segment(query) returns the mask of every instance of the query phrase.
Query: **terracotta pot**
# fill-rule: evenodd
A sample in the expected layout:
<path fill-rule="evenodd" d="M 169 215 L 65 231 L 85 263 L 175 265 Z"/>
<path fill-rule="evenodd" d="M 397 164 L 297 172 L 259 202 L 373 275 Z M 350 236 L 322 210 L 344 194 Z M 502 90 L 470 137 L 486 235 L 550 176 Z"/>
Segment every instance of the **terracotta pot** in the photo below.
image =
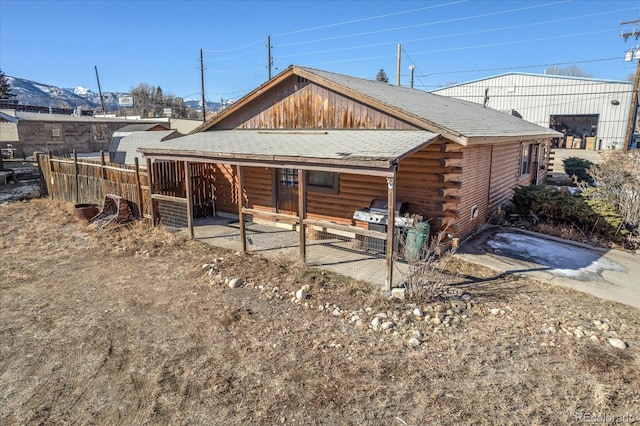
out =
<path fill-rule="evenodd" d="M 95 216 L 99 213 L 99 207 L 95 204 L 75 204 L 73 215 L 76 220 L 89 220 Z"/>

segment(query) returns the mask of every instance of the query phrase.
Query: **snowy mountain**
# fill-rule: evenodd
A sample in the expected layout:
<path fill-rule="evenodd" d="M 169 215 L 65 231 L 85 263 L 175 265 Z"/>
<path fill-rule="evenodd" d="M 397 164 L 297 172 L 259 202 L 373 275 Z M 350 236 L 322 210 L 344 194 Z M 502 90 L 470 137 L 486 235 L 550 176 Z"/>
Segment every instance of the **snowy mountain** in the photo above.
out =
<path fill-rule="evenodd" d="M 16 99 L 20 104 L 36 106 L 62 108 L 73 108 L 80 107 L 85 110 L 100 109 L 101 107 L 100 98 L 99 94 L 81 86 L 70 88 L 61 88 L 25 79 L 10 76 L 6 76 L 8 82 L 12 89 L 10 92 L 16 95 Z M 102 92 L 107 112 L 113 112 L 119 110 L 118 101 L 118 96 L 129 94 L 118 92 Z M 197 111 L 201 111 L 201 102 L 198 100 L 185 100 L 185 105 Z M 207 111 L 220 111 L 220 103 L 207 101 Z M 229 106 L 226 101 L 225 107 Z"/>
<path fill-rule="evenodd" d="M 100 95 L 80 86 L 73 88 L 61 88 L 16 77 L 6 76 L 8 82 L 12 89 L 11 93 L 15 94 L 18 102 L 23 105 L 27 105 L 62 108 L 72 108 L 81 107 L 84 109 L 92 109 L 100 107 Z M 118 109 L 117 97 L 125 93 L 111 92 L 103 92 L 103 97 L 105 102 L 105 106 L 108 111 L 114 111 Z"/>

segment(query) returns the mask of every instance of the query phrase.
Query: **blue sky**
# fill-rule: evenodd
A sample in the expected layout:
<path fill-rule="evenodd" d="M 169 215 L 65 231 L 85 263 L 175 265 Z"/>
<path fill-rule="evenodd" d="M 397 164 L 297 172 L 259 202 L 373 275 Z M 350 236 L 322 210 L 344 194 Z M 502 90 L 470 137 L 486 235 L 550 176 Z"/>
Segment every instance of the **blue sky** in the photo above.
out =
<path fill-rule="evenodd" d="M 634 26 L 620 23 L 640 17 L 640 0 L 613 1 L 587 0 L 484 1 L 479 0 L 394 1 L 51 1 L 0 0 L 0 68 L 6 74 L 60 87 L 82 86 L 97 92 L 94 66 L 98 67 L 102 90 L 125 92 L 141 83 L 162 87 L 163 91 L 180 97 L 200 99 L 199 53 L 204 49 L 205 89 L 207 100 L 237 99 L 268 79 L 267 35 L 271 36 L 274 75 L 293 64 L 373 79 L 382 67 L 392 83 L 396 82 L 397 50 L 401 44 L 401 85 L 409 86 L 410 65 L 414 64 L 414 87 L 426 90 L 508 72 L 542 73 L 547 65 L 577 66 L 595 78 L 622 80 L 635 71 L 636 63 L 624 61 L 625 52 L 640 44 L 634 37 L 624 41 L 619 34 L 632 31 Z"/>

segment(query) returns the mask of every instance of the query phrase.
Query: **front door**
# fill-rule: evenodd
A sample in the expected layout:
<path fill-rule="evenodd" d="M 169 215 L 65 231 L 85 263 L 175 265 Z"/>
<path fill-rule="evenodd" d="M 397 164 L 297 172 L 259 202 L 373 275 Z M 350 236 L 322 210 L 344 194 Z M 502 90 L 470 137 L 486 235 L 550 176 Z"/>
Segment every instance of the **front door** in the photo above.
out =
<path fill-rule="evenodd" d="M 298 169 L 278 169 L 277 178 L 277 212 L 285 214 L 298 215 Z"/>

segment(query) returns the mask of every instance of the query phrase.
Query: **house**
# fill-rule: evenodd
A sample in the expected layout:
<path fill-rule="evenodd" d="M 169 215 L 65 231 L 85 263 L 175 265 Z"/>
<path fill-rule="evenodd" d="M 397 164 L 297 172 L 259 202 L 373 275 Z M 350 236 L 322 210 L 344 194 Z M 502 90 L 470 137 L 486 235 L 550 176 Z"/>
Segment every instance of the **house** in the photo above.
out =
<path fill-rule="evenodd" d="M 516 111 L 526 120 L 542 126 L 551 128 L 563 133 L 562 138 L 555 141 L 558 148 L 595 150 L 622 149 L 628 139 L 627 135 L 633 89 L 633 82 L 617 81 L 550 75 L 519 73 L 508 73 L 500 75 L 454 85 L 432 91 L 432 93 L 464 100 L 502 111 Z"/>
<path fill-rule="evenodd" d="M 108 150 L 110 159 L 113 163 L 115 154 L 118 150 L 120 140 L 134 132 L 161 131 L 169 130 L 169 126 L 159 123 L 137 123 L 135 124 L 128 124 L 119 128 L 113 132 Z"/>
<path fill-rule="evenodd" d="M 124 133 L 121 128 L 114 135 L 109 151 L 110 159 L 111 163 L 133 165 L 136 158 L 140 161 L 143 160 L 142 155 L 137 150 L 146 146 L 156 146 L 157 143 L 167 141 L 182 136 L 177 130 L 160 130 L 155 128 L 159 126 L 154 126 L 152 132 L 149 128 L 147 131 L 137 131 L 127 132 L 126 136 L 115 136 L 115 135 Z M 140 127 L 146 127 L 154 125 L 130 125 L 125 128 Z M 117 139 L 117 143 L 113 142 Z"/>
<path fill-rule="evenodd" d="M 381 238 L 393 242 L 394 226 L 377 229 L 371 222 L 354 219 L 354 211 L 371 206 L 372 200 L 385 199 L 386 221 L 396 223 L 398 201 L 408 206 L 407 213 L 421 216 L 430 223 L 432 233 L 446 231 L 446 236 L 454 242 L 466 238 L 486 223 L 489 212 L 509 200 L 515 186 L 535 184 L 545 180 L 550 143 L 560 133 L 508 114 L 473 103 L 421 91 L 304 67 L 291 66 L 196 129 L 189 135 L 139 148 L 151 168 L 172 162 L 174 173 L 151 172 L 152 198 L 156 204 L 154 220 L 171 225 L 161 214 L 168 210 L 167 218 L 182 217 L 192 232 L 193 206 L 208 201 L 192 197 L 199 185 L 205 165 L 213 188 L 207 195 L 218 214 L 236 214 L 243 229 L 244 215 L 291 222 L 296 228 L 313 226 L 366 238 Z M 387 263 L 391 264 L 393 253 L 392 244 L 386 244 Z M 301 257 L 304 261 L 304 239 L 301 232 Z M 392 270 L 389 265 L 387 282 L 390 286 Z"/>
<path fill-rule="evenodd" d="M 107 150 L 113 133 L 115 131 L 123 126 L 124 119 L 112 118 L 96 118 L 88 116 L 82 116 L 27 112 L 12 110 L 1 110 L 0 115 L 0 147 L 4 149 L 10 143 L 16 151 L 16 155 L 21 157 L 31 156 L 36 151 L 52 152 L 57 155 L 69 155 L 74 151 L 85 153 Z"/>

